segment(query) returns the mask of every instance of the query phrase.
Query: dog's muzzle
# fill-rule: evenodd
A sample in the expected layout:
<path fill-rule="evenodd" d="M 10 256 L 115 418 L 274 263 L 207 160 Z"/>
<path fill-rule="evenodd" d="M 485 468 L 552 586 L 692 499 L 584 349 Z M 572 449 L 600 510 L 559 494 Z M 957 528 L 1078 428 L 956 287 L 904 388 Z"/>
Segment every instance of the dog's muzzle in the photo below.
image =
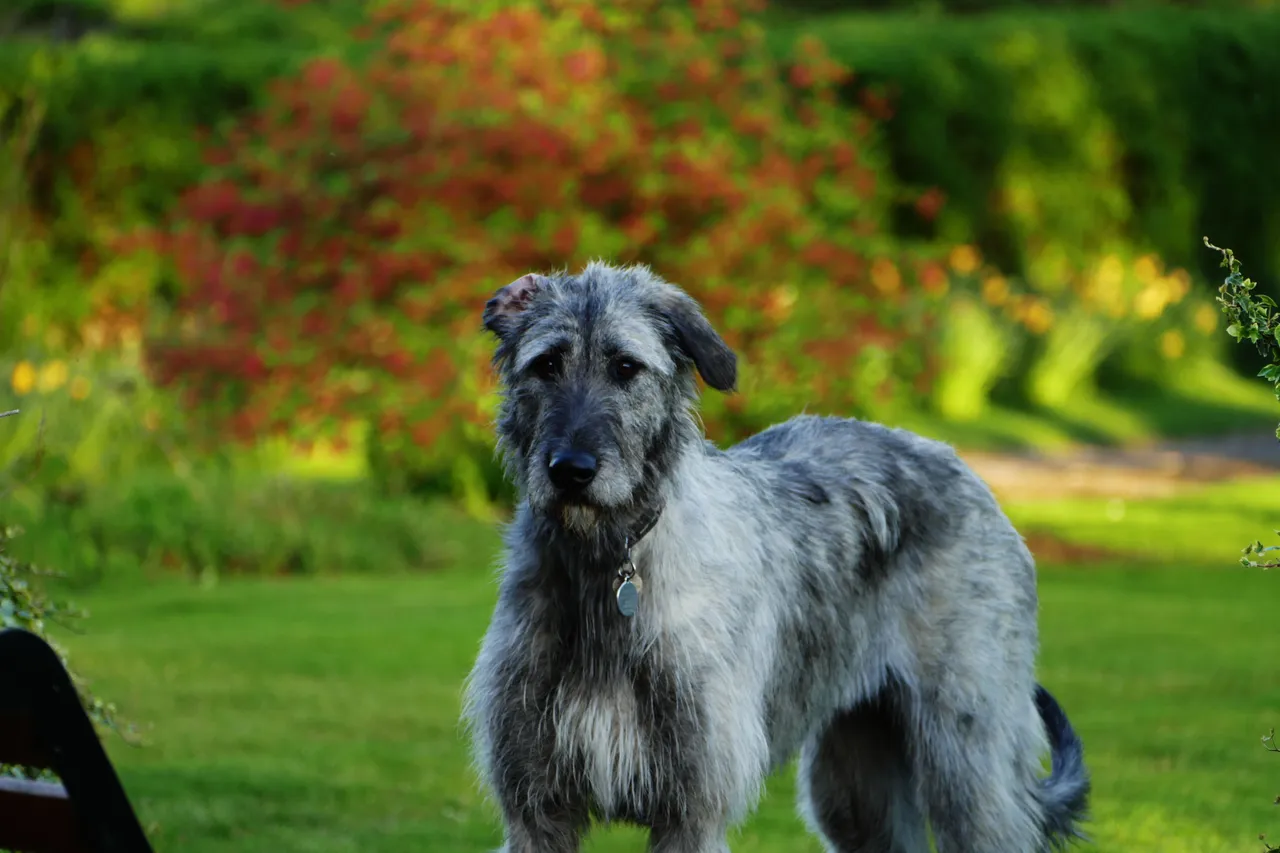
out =
<path fill-rule="evenodd" d="M 572 449 L 552 454 L 548 464 L 548 475 L 553 485 L 561 492 L 570 496 L 579 494 L 589 486 L 596 476 L 598 465 L 594 455 L 581 450 Z"/>

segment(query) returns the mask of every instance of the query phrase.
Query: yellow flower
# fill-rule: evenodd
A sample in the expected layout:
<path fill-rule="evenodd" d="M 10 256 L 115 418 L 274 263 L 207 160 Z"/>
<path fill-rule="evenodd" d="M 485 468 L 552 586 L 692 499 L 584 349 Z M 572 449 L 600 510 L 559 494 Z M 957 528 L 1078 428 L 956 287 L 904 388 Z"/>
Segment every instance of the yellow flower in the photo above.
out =
<path fill-rule="evenodd" d="M 1051 327 L 1053 319 L 1053 313 L 1049 306 L 1042 301 L 1036 300 L 1027 305 L 1023 320 L 1028 330 L 1037 335 L 1042 334 Z"/>
<path fill-rule="evenodd" d="M 879 258 L 872 264 L 871 273 L 871 280 L 876 289 L 885 294 L 892 294 L 899 289 L 901 281 L 900 273 L 892 262 L 884 258 Z"/>
<path fill-rule="evenodd" d="M 949 264 L 954 271 L 963 275 L 971 273 L 978 268 L 981 260 L 978 252 L 975 247 L 968 245 L 960 245 L 952 249 L 949 256 Z"/>
<path fill-rule="evenodd" d="M 1125 268 L 1119 257 L 1113 254 L 1102 257 L 1095 267 L 1085 286 L 1085 298 L 1099 307 L 1107 314 L 1114 317 L 1123 316 L 1126 307 L 1122 288 L 1125 277 Z"/>
<path fill-rule="evenodd" d="M 1139 281 L 1145 284 L 1154 281 L 1160 274 L 1158 260 L 1155 255 L 1144 255 L 1134 264 L 1134 271 L 1135 275 Z"/>
<path fill-rule="evenodd" d="M 157 430 L 160 424 L 159 414 L 154 410 L 148 410 L 143 417 L 143 422 L 144 426 L 149 432 L 153 432 Z"/>
<path fill-rule="evenodd" d="M 1195 311 L 1194 321 L 1195 325 L 1203 334 L 1208 335 L 1212 334 L 1217 331 L 1218 323 L 1218 311 L 1208 304 L 1203 304 Z"/>
<path fill-rule="evenodd" d="M 15 393 L 21 396 L 27 394 L 33 389 L 36 379 L 36 371 L 31 363 L 24 360 L 16 365 L 11 376 L 11 385 Z"/>
<path fill-rule="evenodd" d="M 1106 293 L 1121 286 L 1124 279 L 1124 269 L 1123 264 L 1118 256 L 1111 254 L 1104 257 L 1099 264 L 1097 270 L 1098 286 Z"/>
<path fill-rule="evenodd" d="M 992 275 L 982 282 L 982 291 L 983 297 L 990 305 L 997 306 L 1003 305 L 1009 297 L 1008 281 L 1001 275 Z"/>
<path fill-rule="evenodd" d="M 37 378 L 37 385 L 42 394 L 56 390 L 64 385 L 68 376 L 67 364 L 61 360 L 54 360 L 42 367 Z"/>
<path fill-rule="evenodd" d="M 1185 341 L 1181 333 L 1177 330 L 1168 330 L 1160 337 L 1160 347 L 1162 355 L 1166 358 L 1171 360 L 1176 359 L 1181 357 L 1185 350 Z"/>
<path fill-rule="evenodd" d="M 1156 284 L 1152 283 L 1143 288 L 1137 295 L 1134 301 L 1134 311 L 1140 318 L 1149 320 L 1158 317 L 1165 308 L 1166 300 L 1166 292 Z"/>
<path fill-rule="evenodd" d="M 89 395 L 91 388 L 89 381 L 81 375 L 71 381 L 69 392 L 72 398 L 76 400 L 83 400 Z"/>

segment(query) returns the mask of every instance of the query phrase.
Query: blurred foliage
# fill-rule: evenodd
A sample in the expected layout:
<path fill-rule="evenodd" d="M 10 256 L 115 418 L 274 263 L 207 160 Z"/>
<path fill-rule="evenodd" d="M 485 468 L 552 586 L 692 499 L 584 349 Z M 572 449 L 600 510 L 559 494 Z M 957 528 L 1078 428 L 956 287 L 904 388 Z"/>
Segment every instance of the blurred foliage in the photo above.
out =
<path fill-rule="evenodd" d="M 380 498 L 358 473 L 316 463 L 324 448 L 300 456 L 294 447 L 223 448 L 194 453 L 185 418 L 168 395 L 150 385 L 142 369 L 137 339 L 110 353 L 83 353 L 76 358 L 55 355 L 37 339 L 0 358 L 7 393 L 0 393 L 0 411 L 20 407 L 23 415 L 0 422 L 0 465 L 6 521 L 23 525 L 28 534 L 14 544 L 25 560 L 56 566 L 74 583 L 88 583 L 111 578 L 181 574 L 210 583 L 223 574 L 253 573 L 265 575 L 417 571 L 432 568 L 450 556 L 440 513 L 426 514 L 419 500 Z"/>
<path fill-rule="evenodd" d="M 77 504 L 92 490 L 126 479 L 139 469 L 170 466 L 187 456 L 183 415 L 169 396 L 152 387 L 142 367 L 140 334 L 135 327 L 126 327 L 126 340 L 111 349 L 95 349 L 83 344 L 69 354 L 57 326 L 43 329 L 33 313 L 19 319 L 19 338 L 0 354 L 0 410 L 20 408 L 24 415 L 0 429 L 0 466 L 27 489 L 36 491 L 50 504 Z M 89 325 L 87 339 L 98 342 L 95 329 Z"/>
<path fill-rule="evenodd" d="M 262 459 L 217 444 L 229 426 L 254 441 L 278 428 L 305 448 L 326 435 L 345 442 L 344 420 L 366 421 L 354 447 L 383 489 L 455 494 L 477 512 L 510 493 L 489 449 L 490 377 L 476 310 L 492 289 L 530 268 L 572 266 L 593 255 L 646 261 L 699 296 L 747 361 L 740 395 L 705 400 L 712 435 L 727 441 L 804 407 L 900 419 L 919 402 L 972 430 L 1005 417 L 1000 436 L 1046 427 L 1076 438 L 1127 437 L 1171 422 L 1136 411 L 1105 412 L 1096 389 L 1130 398 L 1160 386 L 1203 402 L 1203 386 L 1225 387 L 1217 314 L 1181 234 L 1212 216 L 1243 246 L 1270 239 L 1272 168 L 1261 147 L 1274 133 L 1275 58 L 1262 47 L 1274 19 L 1247 12 L 1006 13 L 937 24 L 917 16 L 826 16 L 811 29 L 860 74 L 850 83 L 815 41 L 738 3 L 389 3 L 374 21 L 364 0 L 27 0 L 0 13 L 0 111 L 7 145 L 40 128 L 26 163 L 0 151 L 0 232 L 12 235 L 0 288 L 0 410 L 21 405 L 30 415 L 0 440 L 0 461 L 32 469 L 51 514 L 140 469 L 178 470 L 212 448 L 217 458 Z M 1232 115 L 1243 142 L 1198 117 Z M 1207 80 L 1190 80 L 1182 56 L 1206 68 Z M 190 393 L 186 400 L 151 384 L 156 377 Z"/>
<path fill-rule="evenodd" d="M 38 635 L 51 645 L 68 671 L 90 718 L 100 730 L 122 731 L 115 707 L 90 691 L 87 681 L 70 666 L 66 653 L 48 634 L 49 623 L 67 624 L 85 614 L 47 595 L 40 580 L 50 574 L 12 552 L 12 544 L 21 532 L 11 514 L 13 479 L 37 472 L 39 466 L 29 466 L 25 473 L 20 465 L 5 465 L 0 483 L 4 511 L 0 518 L 0 629 L 20 628 Z M 4 298 L 15 248 L 24 235 L 24 173 L 44 119 L 44 102 L 33 85 L 9 90 L 0 90 L 0 299 Z M 61 384 L 65 380 L 64 369 L 51 372 L 15 371 L 12 384 L 30 384 L 31 388 Z M 30 418 L 19 417 L 21 411 L 0 405 L 0 447 L 13 447 L 9 431 L 21 428 Z M 35 772 L 17 765 L 0 764 L 0 776 L 24 778 L 52 778 L 48 771 Z M 38 460 L 43 456 L 43 445 L 32 446 L 30 458 Z M 0 20 L 0 34 L 11 24 Z"/>
<path fill-rule="evenodd" d="M 265 475 L 232 466 L 209 464 L 166 470 L 155 467 L 138 471 L 126 481 L 98 487 L 74 503 L 47 501 L 37 489 L 15 489 L 11 512 L 28 531 L 22 554 L 57 565 L 77 584 L 180 573 L 207 584 L 235 574 L 277 576 L 374 573 L 387 574 L 428 570 L 461 556 L 450 552 L 447 513 L 432 512 L 418 500 L 382 498 L 368 482 Z"/>
<path fill-rule="evenodd" d="M 1104 8 L 1110 10 L 1160 8 L 1231 10 L 1269 9 L 1277 6 L 1276 0 L 774 0 L 774 6 L 786 12 L 808 14 L 825 14 L 845 12 L 909 12 L 920 15 L 949 15 L 1051 9 Z"/>
<path fill-rule="evenodd" d="M 904 181 L 941 188 L 930 232 L 951 243 L 976 245 L 1002 273 L 1023 278 L 1032 293 L 1057 295 L 1112 254 L 1129 264 L 1149 253 L 1208 280 L 1215 272 L 1191 248 L 1208 228 L 1223 233 L 1271 273 L 1280 271 L 1280 167 L 1270 150 L 1280 131 L 1280 52 L 1280 14 L 1244 10 L 1218 11 L 1159 8 L 1053 11 L 1018 10 L 974 17 L 931 19 L 908 15 L 837 15 L 777 26 L 770 34 L 779 50 L 799 32 L 815 33 L 857 75 L 846 96 L 873 105 L 885 116 L 894 172 Z M 901 217 L 899 233 L 918 233 L 920 217 Z"/>
<path fill-rule="evenodd" d="M 953 292 L 942 325 L 938 374 L 932 390 L 935 409 L 949 420 L 970 421 L 985 414 L 999 382 L 1019 380 L 1018 397 L 1046 410 L 1060 410 L 1098 393 L 1097 381 L 1108 359 L 1122 352 L 1129 372 L 1150 384 L 1177 384 L 1178 373 L 1193 374 L 1215 355 L 1216 316 L 1209 298 L 1191 294 L 1191 277 L 1184 269 L 1167 269 L 1153 253 L 1134 257 L 1120 244 L 1077 274 L 1065 275 L 1054 288 L 1037 287 L 1031 277 L 1008 275 L 984 259 L 976 246 L 963 244 L 952 249 L 948 260 Z"/>
<path fill-rule="evenodd" d="M 132 243 L 142 256 L 153 247 L 173 265 L 180 287 L 178 321 L 150 345 L 156 376 L 245 440 L 278 430 L 317 436 L 350 419 L 371 419 L 375 445 L 396 471 L 448 470 L 456 490 L 468 495 L 490 487 L 488 421 L 494 405 L 488 341 L 478 329 L 478 308 L 495 289 L 529 270 L 573 266 L 595 256 L 649 264 L 692 291 L 751 368 L 740 394 L 707 402 L 704 419 L 717 437 L 739 436 L 804 405 L 849 412 L 912 395 L 925 366 L 931 299 L 946 288 L 943 266 L 885 236 L 888 208 L 898 198 L 876 149 L 873 122 L 834 96 L 844 72 L 809 38 L 785 67 L 772 60 L 748 2 L 703 2 L 688 10 L 647 0 L 604 5 L 566 0 L 547 3 L 448 4 L 404 1 L 381 6 L 368 35 L 375 47 L 363 64 L 326 56 L 271 84 L 268 103 L 222 133 L 205 155 L 210 167 L 163 230 Z"/>
<path fill-rule="evenodd" d="M 254 104 L 270 79 L 298 67 L 308 56 L 352 42 L 348 32 L 364 3 L 353 0 L 288 11 L 256 0 L 211 0 L 179 3 L 168 0 L 19 0 L 6 28 L 0 12 L 0 106 L 18 101 L 36 102 L 45 113 L 37 147 L 25 169 L 23 217 L 26 237 L 16 245 L 6 285 L 7 303 L 22 302 L 23 311 L 0 310 L 0 349 L 12 338 L 14 319 L 35 313 L 42 327 L 59 329 L 69 347 L 74 347 L 83 324 L 95 319 L 110 332 L 119 321 L 131 325 L 147 318 L 157 287 L 164 293 L 159 271 L 137 257 L 121 257 L 114 247 L 121 234 L 159 221 L 182 191 L 202 175 L 201 133 Z"/>

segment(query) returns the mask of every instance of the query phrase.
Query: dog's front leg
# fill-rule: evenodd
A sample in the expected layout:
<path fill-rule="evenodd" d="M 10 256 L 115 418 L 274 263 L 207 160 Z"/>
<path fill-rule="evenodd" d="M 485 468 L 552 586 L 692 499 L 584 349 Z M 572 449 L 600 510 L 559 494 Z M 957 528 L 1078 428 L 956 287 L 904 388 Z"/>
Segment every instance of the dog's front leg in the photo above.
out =
<path fill-rule="evenodd" d="M 649 853 L 729 853 L 726 837 L 727 832 L 725 823 L 709 820 L 701 822 L 697 819 L 653 828 L 650 834 Z"/>
<path fill-rule="evenodd" d="M 585 794 L 580 785 L 580 768 L 562 763 L 554 751 L 555 734 L 544 724 L 549 715 L 542 701 L 535 701 L 528 707 L 508 696 L 509 701 L 498 703 L 502 710 L 493 717 L 489 738 L 493 747 L 494 787 L 504 818 L 506 843 L 499 853 L 578 853 L 581 838 L 589 824 L 589 811 Z M 550 695 L 530 680 L 528 693 L 534 697 Z"/>
<path fill-rule="evenodd" d="M 578 853 L 586 817 L 569 811 L 557 814 L 547 813 L 533 814 L 526 809 L 521 815 L 508 815 L 506 821 L 505 844 L 497 853 Z"/>

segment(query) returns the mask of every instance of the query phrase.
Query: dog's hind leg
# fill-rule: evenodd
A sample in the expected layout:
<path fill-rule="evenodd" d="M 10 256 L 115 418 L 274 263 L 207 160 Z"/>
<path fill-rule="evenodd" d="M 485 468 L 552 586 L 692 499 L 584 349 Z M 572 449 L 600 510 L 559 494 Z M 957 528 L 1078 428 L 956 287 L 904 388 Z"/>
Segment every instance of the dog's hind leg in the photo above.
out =
<path fill-rule="evenodd" d="M 907 751 L 907 742 L 897 708 L 887 688 L 881 694 L 838 716 L 802 748 L 798 777 L 800 809 L 811 829 L 823 838 L 830 853 L 926 853 L 929 849 L 920 797 Z"/>
<path fill-rule="evenodd" d="M 1037 779 L 1041 741 L 1038 729 L 1040 723 L 1029 697 L 1025 703 L 1010 702 L 1005 708 L 993 704 L 986 713 L 959 713 L 945 703 L 930 704 L 920 708 L 917 751 L 918 771 L 923 782 L 927 809 L 938 853 L 1039 853 L 1044 847 Z"/>

